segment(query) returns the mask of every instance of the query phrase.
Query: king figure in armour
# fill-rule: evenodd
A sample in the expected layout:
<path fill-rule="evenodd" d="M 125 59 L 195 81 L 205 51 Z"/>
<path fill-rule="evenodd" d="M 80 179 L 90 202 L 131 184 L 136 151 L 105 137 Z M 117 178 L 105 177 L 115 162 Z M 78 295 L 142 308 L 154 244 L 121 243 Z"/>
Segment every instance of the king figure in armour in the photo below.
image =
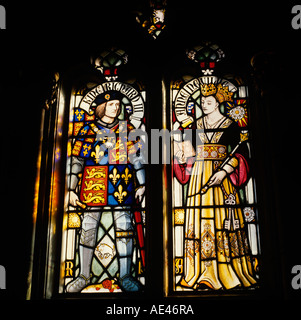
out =
<path fill-rule="evenodd" d="M 139 140 L 133 141 L 128 140 L 128 133 L 135 128 L 126 121 L 119 121 L 118 117 L 121 111 L 121 93 L 117 91 L 106 91 L 95 98 L 94 120 L 85 123 L 79 131 L 72 147 L 71 170 L 71 178 L 68 182 L 69 194 L 69 205 L 83 208 L 82 220 L 79 245 L 79 275 L 65 287 L 67 292 L 79 292 L 91 283 L 91 266 L 97 239 L 98 225 L 104 209 L 113 211 L 114 220 L 116 252 L 119 263 L 118 284 L 124 292 L 133 292 L 141 290 L 142 285 L 132 274 L 132 260 L 135 232 L 135 227 L 133 223 L 133 207 L 139 205 L 143 200 L 145 189 L 145 172 L 142 152 L 140 152 L 141 144 Z"/>

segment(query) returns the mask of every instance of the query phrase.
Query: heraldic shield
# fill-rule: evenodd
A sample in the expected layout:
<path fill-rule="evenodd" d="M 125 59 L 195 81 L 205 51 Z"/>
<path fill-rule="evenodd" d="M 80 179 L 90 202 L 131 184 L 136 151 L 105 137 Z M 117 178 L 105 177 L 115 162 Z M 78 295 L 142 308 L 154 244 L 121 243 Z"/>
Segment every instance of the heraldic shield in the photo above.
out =
<path fill-rule="evenodd" d="M 107 206 L 132 205 L 134 202 L 134 196 L 133 192 L 135 191 L 134 184 L 133 170 L 131 164 L 125 165 L 116 165 L 94 166 L 86 166 L 83 171 L 80 194 L 80 201 L 88 207 L 100 207 Z"/>
<path fill-rule="evenodd" d="M 88 206 L 103 206 L 107 205 L 107 197 L 108 179 L 107 181 L 108 173 L 108 166 L 88 166 L 84 168 L 82 185 L 80 195 L 80 200 Z"/>

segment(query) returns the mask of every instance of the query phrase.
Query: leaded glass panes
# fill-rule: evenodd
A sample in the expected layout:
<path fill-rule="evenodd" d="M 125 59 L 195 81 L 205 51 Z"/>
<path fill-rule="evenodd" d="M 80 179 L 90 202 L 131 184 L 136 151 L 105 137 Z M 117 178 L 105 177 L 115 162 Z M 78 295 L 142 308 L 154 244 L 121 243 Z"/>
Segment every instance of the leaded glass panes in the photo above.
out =
<path fill-rule="evenodd" d="M 165 29 L 166 25 L 165 21 L 166 17 L 165 18 L 167 4 L 167 0 L 149 0 L 149 3 L 146 9 L 145 7 L 144 10 L 146 12 L 140 12 L 142 11 L 137 12 L 136 19 L 139 24 L 141 24 L 142 27 L 147 30 L 148 34 L 152 36 L 153 39 L 157 39 L 161 32 Z"/>
<path fill-rule="evenodd" d="M 225 55 L 219 47 L 210 43 L 206 43 L 187 52 L 189 58 L 197 63 L 201 69 L 199 77 L 184 76 L 171 82 L 170 93 L 172 106 L 171 115 L 171 130 L 177 130 L 178 134 L 174 136 L 172 147 L 173 156 L 172 175 L 172 286 L 171 290 L 175 292 L 185 291 L 196 292 L 221 290 L 225 292 L 232 289 L 251 289 L 258 286 L 259 276 L 258 262 L 260 253 L 258 223 L 258 215 L 255 186 L 252 164 L 252 144 L 250 133 L 248 114 L 250 105 L 247 85 L 236 76 L 236 81 L 225 76 L 214 76 L 216 64 Z"/>
<path fill-rule="evenodd" d="M 67 181 L 63 227 L 61 263 L 60 292 L 73 293 L 113 293 L 142 291 L 145 283 L 145 218 L 146 214 L 145 203 L 145 173 L 143 153 L 143 139 L 134 132 L 145 131 L 145 112 L 146 92 L 143 84 L 134 80 L 130 82 L 119 81 L 118 67 L 127 62 L 127 56 L 123 50 L 111 49 L 101 53 L 94 61 L 94 67 L 102 72 L 105 80 L 88 86 L 73 87 L 69 107 L 69 125 L 66 176 Z"/>

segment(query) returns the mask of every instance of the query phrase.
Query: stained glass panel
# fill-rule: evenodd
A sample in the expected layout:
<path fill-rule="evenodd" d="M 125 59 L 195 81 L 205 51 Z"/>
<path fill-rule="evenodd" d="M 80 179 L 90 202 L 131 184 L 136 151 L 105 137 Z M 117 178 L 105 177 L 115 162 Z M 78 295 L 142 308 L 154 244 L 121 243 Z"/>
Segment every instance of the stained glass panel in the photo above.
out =
<path fill-rule="evenodd" d="M 259 277 L 259 257 L 260 253 L 258 219 L 255 181 L 252 165 L 252 142 L 250 137 L 248 88 L 239 78 L 235 80 L 214 76 L 216 64 L 225 55 L 218 46 L 207 43 L 187 52 L 189 59 L 197 62 L 202 72 L 199 77 L 184 76 L 171 82 L 170 93 L 172 106 L 171 115 L 172 130 L 178 130 L 180 134 L 174 136 L 172 147 L 173 156 L 172 177 L 172 290 L 177 292 L 182 291 L 199 292 L 217 291 L 227 291 L 233 289 L 252 289 L 258 287 Z"/>
<path fill-rule="evenodd" d="M 66 192 L 61 262 L 60 292 L 73 293 L 114 293 L 142 291 L 145 283 L 145 218 L 146 214 L 145 203 L 145 172 L 143 154 L 143 139 L 133 133 L 139 128 L 139 132 L 145 131 L 145 109 L 146 93 L 143 85 L 134 81 L 127 83 L 118 80 L 118 67 L 127 62 L 127 55 L 121 50 L 112 49 L 104 52 L 94 60 L 95 68 L 102 72 L 106 80 L 92 87 L 73 88 L 70 106 L 67 165 L 67 188 Z"/>
<path fill-rule="evenodd" d="M 145 29 L 147 30 L 148 34 L 152 36 L 153 39 L 157 39 L 158 37 L 165 28 L 166 27 L 165 18 L 167 4 L 167 0 L 150 0 L 147 8 L 144 8 L 145 12 L 138 11 L 136 17 L 137 22 Z"/>

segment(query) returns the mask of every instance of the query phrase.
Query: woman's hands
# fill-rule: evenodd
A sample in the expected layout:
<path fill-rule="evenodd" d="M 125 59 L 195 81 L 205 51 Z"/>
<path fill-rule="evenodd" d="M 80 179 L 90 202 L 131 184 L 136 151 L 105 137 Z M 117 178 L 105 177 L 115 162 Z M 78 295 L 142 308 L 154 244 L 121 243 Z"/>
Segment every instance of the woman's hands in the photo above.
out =
<path fill-rule="evenodd" d="M 210 187 L 213 186 L 220 185 L 222 181 L 223 181 L 227 174 L 228 173 L 224 170 L 219 170 L 221 171 L 218 171 L 212 175 L 207 184 L 209 188 Z"/>
<path fill-rule="evenodd" d="M 233 172 L 234 168 L 227 164 L 225 165 L 224 165 L 222 169 L 213 174 L 204 187 L 202 188 L 201 193 L 204 194 L 210 187 L 220 185 L 224 179 L 227 175 L 227 174 L 231 174 Z"/>

